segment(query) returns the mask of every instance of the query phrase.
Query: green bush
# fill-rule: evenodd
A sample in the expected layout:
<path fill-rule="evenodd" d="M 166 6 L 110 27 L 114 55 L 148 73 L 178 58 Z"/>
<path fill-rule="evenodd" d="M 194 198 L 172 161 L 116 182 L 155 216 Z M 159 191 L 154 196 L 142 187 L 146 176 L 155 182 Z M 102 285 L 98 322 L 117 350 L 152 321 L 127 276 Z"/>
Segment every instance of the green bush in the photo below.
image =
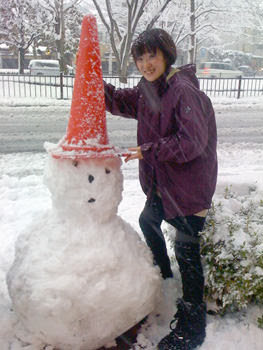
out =
<path fill-rule="evenodd" d="M 206 281 L 205 288 L 205 295 L 207 300 L 215 304 L 218 312 L 223 314 L 227 311 L 236 311 L 247 307 L 249 303 L 259 303 L 263 306 L 263 202 L 255 191 L 256 187 L 251 187 L 246 195 L 236 195 L 229 186 L 222 197 L 216 196 L 207 218 L 204 230 L 201 234 L 201 251 Z M 263 316 L 258 321 L 259 326 L 263 327 Z M 168 233 L 169 239 L 171 242 L 173 237 L 169 228 Z"/>

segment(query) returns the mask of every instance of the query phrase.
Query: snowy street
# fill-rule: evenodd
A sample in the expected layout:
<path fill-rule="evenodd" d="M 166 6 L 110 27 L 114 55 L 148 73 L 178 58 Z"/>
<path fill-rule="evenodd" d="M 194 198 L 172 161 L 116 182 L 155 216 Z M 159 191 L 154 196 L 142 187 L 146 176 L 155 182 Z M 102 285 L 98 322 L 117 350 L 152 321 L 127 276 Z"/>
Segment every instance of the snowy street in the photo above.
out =
<path fill-rule="evenodd" d="M 41 350 L 40 345 L 36 345 L 34 337 L 22 330 L 11 307 L 11 303 L 8 295 L 5 278 L 14 258 L 14 248 L 16 239 L 22 232 L 27 230 L 32 220 L 36 219 L 51 207 L 50 193 L 43 183 L 43 174 L 46 164 L 47 156 L 42 147 L 43 141 L 55 142 L 65 134 L 70 104 L 68 103 L 54 105 L 40 101 L 22 106 L 26 101 L 15 101 L 11 104 L 4 100 L 0 109 L 0 229 L 0 346 L 1 350 Z M 225 203 L 225 214 L 234 215 L 237 200 L 249 205 L 250 201 L 263 199 L 263 98 L 253 98 L 239 101 L 233 99 L 215 100 L 214 104 L 217 116 L 219 142 L 218 146 L 219 174 L 215 200 L 224 199 L 225 187 L 231 187 L 235 197 Z M 257 327 L 257 319 L 263 315 L 263 307 L 252 306 L 243 312 L 230 314 L 222 318 L 218 316 L 208 316 L 207 338 L 199 350 L 261 350 L 263 342 L 263 330 Z M 179 276 L 176 263 L 173 267 L 175 278 L 162 284 L 163 300 L 157 306 L 155 312 L 150 315 L 137 340 L 138 344 L 135 349 L 155 350 L 158 342 L 169 330 L 169 323 L 175 311 L 175 299 L 179 296 L 180 290 Z M 123 198 L 119 208 L 119 215 L 126 221 L 141 235 L 138 223 L 138 217 L 143 207 L 145 198 L 139 186 L 138 177 L 137 160 L 122 165 L 124 184 Z M 111 143 L 121 146 L 132 146 L 135 139 L 136 122 L 108 116 L 108 130 Z M 174 253 L 170 248 L 169 252 L 172 257 Z"/>
<path fill-rule="evenodd" d="M 43 152 L 43 143 L 47 141 L 56 143 L 65 133 L 70 110 L 70 106 L 69 101 L 65 101 L 63 105 L 38 105 L 34 106 L 30 105 L 9 105 L 0 107 L 0 153 L 25 152 Z M 218 131 L 218 139 L 219 143 L 231 142 L 233 143 L 244 142 L 263 143 L 263 104 L 248 105 L 244 108 L 241 104 L 228 109 L 226 104 L 216 103 L 215 107 Z M 136 141 L 136 121 L 107 115 L 107 124 L 110 143 L 120 147 L 131 147 L 135 145 Z M 259 101 L 259 98 L 255 99 Z"/>

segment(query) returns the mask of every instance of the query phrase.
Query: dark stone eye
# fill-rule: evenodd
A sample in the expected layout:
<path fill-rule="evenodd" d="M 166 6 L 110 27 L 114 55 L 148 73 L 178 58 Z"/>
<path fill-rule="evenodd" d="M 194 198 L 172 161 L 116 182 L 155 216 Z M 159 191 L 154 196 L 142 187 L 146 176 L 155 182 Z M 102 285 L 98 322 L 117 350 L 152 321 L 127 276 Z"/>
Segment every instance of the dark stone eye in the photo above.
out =
<path fill-rule="evenodd" d="M 108 174 L 111 172 L 108 168 L 105 168 L 105 173 Z"/>
<path fill-rule="evenodd" d="M 91 198 L 87 201 L 90 203 L 92 203 L 96 201 L 94 198 Z"/>
<path fill-rule="evenodd" d="M 88 178 L 89 183 L 92 183 L 94 180 L 94 176 L 93 175 L 89 175 Z"/>
<path fill-rule="evenodd" d="M 77 167 L 78 165 L 78 161 L 76 160 L 74 160 L 72 164 L 73 164 L 73 166 Z"/>

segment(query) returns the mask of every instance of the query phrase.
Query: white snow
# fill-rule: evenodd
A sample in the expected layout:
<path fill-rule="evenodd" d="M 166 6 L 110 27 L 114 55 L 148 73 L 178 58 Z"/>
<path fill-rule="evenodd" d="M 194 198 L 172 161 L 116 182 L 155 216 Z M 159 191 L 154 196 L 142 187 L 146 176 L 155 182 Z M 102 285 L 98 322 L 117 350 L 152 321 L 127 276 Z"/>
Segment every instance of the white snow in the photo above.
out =
<path fill-rule="evenodd" d="M 213 97 L 212 95 L 211 100 L 215 109 L 215 110 L 220 109 L 220 110 L 231 109 L 243 108 L 248 109 L 263 109 L 263 97 L 259 96 L 243 97 L 239 99 L 232 97 Z M 0 97 L 1 106 L 37 106 L 35 107 L 44 106 L 50 106 L 51 110 L 54 106 L 59 107 L 66 106 L 70 107 L 71 103 L 71 99 L 62 100 L 58 99 L 34 97 L 30 98 L 30 97 L 23 98 L 23 97 L 19 98 L 11 97 Z"/>
<path fill-rule="evenodd" d="M 7 284 L 13 307 L 19 321 L 18 325 L 23 332 L 21 339 L 28 342 L 38 350 L 48 344 L 57 349 L 70 350 L 91 350 L 114 342 L 115 338 L 136 324 L 153 311 L 159 295 L 161 280 L 159 269 L 154 267 L 151 252 L 131 226 L 117 215 L 118 206 L 121 200 L 123 176 L 120 170 L 121 162 L 119 157 L 79 160 L 55 159 L 49 154 L 45 175 L 45 182 L 50 190 L 53 207 L 33 218 L 32 222 L 19 237 L 16 243 L 15 260 L 7 275 Z"/>
<path fill-rule="evenodd" d="M 43 213 L 48 213 L 52 205 L 50 194 L 43 181 L 43 175 L 47 157 L 46 153 L 21 153 L 17 154 L 0 154 L 0 242 L 0 340 L 1 350 L 41 350 L 41 344 L 29 334 L 27 336 L 20 326 L 12 308 L 6 285 L 6 275 L 14 260 L 14 248 L 17 237 L 39 219 L 43 220 Z M 222 198 L 226 186 L 231 186 L 231 190 L 246 199 L 248 206 L 251 200 L 249 193 L 255 198 L 263 199 L 263 144 L 253 144 L 253 140 L 248 144 L 220 144 L 218 148 L 219 164 L 219 173 L 217 189 L 215 199 Z M 262 316 L 263 308 L 252 306 L 244 313 L 238 313 L 230 314 L 222 318 L 218 316 L 208 316 L 207 338 L 199 350 L 261 350 L 263 342 L 263 331 L 257 327 L 256 322 L 257 318 Z M 160 339 L 169 332 L 169 323 L 175 311 L 175 300 L 181 294 L 180 277 L 175 262 L 173 266 L 175 279 L 163 282 L 162 287 L 163 298 L 157 305 L 155 310 L 151 313 L 138 338 L 138 344 L 134 349 L 139 350 L 139 344 L 147 350 L 153 350 Z M 133 161 L 122 165 L 124 180 L 123 198 L 117 213 L 139 233 L 138 218 L 144 204 L 145 198 L 139 186 L 138 177 L 137 162 Z M 262 98 L 234 99 L 214 99 L 215 108 L 228 109 L 240 108 L 249 110 L 253 108 L 263 108 L 263 102 Z M 223 201 L 228 213 L 238 211 L 240 203 L 233 199 Z M 4 103 L 10 105 L 30 103 L 30 101 L 9 100 Z M 36 236 L 45 229 L 43 221 L 36 229 Z M 36 100 L 35 104 L 39 106 L 43 101 Z M 55 101 L 45 101 L 46 104 L 52 105 Z M 43 267 L 48 268 L 53 264 L 46 266 L 43 262 Z M 68 104 L 59 100 L 58 104 Z M 173 257 L 173 252 L 169 250 L 169 254 Z M 253 186 L 253 191 L 248 191 Z M 106 326 L 101 329 L 102 333 Z"/>

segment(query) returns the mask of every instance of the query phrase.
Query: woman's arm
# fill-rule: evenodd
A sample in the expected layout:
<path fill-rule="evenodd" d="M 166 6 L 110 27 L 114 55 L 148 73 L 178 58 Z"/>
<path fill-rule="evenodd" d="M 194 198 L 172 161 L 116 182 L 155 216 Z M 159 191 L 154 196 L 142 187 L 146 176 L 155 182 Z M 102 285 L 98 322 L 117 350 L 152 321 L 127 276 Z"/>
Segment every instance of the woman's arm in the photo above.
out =
<path fill-rule="evenodd" d="M 208 142 L 208 121 L 212 106 L 208 99 L 205 95 L 201 95 L 190 87 L 184 86 L 178 91 L 177 89 L 177 101 L 175 108 L 175 117 L 177 128 L 177 132 L 169 136 L 161 138 L 156 143 L 149 143 L 141 145 L 142 157 L 150 162 L 154 160 L 162 162 L 169 161 L 173 161 L 177 163 L 186 163 L 196 158 L 202 154 Z"/>
<path fill-rule="evenodd" d="M 136 87 L 132 88 L 116 89 L 112 84 L 108 84 L 104 81 L 105 100 L 106 106 L 106 110 L 113 114 L 129 118 L 133 118 L 137 119 L 137 107 L 139 96 L 139 89 Z"/>

